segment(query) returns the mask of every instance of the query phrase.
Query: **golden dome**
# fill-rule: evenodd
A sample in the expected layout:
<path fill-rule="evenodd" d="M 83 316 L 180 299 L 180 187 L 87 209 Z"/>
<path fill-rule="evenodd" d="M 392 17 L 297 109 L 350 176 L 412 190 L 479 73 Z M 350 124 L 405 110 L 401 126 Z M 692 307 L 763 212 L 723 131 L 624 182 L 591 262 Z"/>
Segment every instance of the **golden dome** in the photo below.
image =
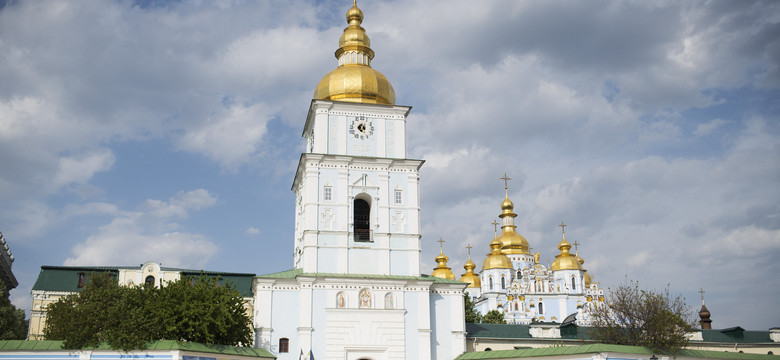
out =
<path fill-rule="evenodd" d="M 501 251 L 501 242 L 497 236 L 490 244 L 491 249 L 491 253 L 487 255 L 483 263 L 483 270 L 494 269 L 512 269 L 513 267 L 510 259 L 505 255 Z"/>
<path fill-rule="evenodd" d="M 360 25 L 363 19 L 363 14 L 353 1 L 353 7 L 348 10 L 346 17 L 348 24 L 339 40 L 339 48 L 335 53 L 338 63 L 338 67 L 323 77 L 314 92 L 313 99 L 369 103 L 388 104 L 395 104 L 395 93 L 393 87 L 384 75 L 380 72 L 371 68 L 370 63 L 374 57 L 374 53 L 370 46 L 370 40 L 364 29 Z"/>
<path fill-rule="evenodd" d="M 501 218 L 509 217 L 510 218 L 503 221 L 502 234 L 498 237 L 502 244 L 501 252 L 505 254 L 529 254 L 529 244 L 527 240 L 516 231 L 513 218 L 517 216 L 513 211 L 513 203 L 509 200 L 508 193 L 501 205 L 502 213 L 498 216 Z"/>
<path fill-rule="evenodd" d="M 469 257 L 467 261 L 464 265 L 464 269 L 466 270 L 466 273 L 462 275 L 459 281 L 464 282 L 469 284 L 468 287 L 479 288 L 481 287 L 481 281 L 478 275 L 474 271 L 475 267 L 476 269 L 476 264 L 472 261 L 469 253 Z"/>
<path fill-rule="evenodd" d="M 502 208 L 503 213 L 511 213 L 513 209 L 514 206 L 512 201 L 508 198 L 508 194 L 507 196 L 501 205 L 501 210 Z"/>
<path fill-rule="evenodd" d="M 437 265 L 431 275 L 435 277 L 446 279 L 454 280 L 455 278 L 454 274 L 451 270 L 451 268 L 447 266 L 448 257 L 443 254 L 443 247 L 442 247 L 439 255 L 435 258 Z M 443 239 L 439 241 L 443 243 Z"/>
<path fill-rule="evenodd" d="M 552 271 L 565 270 L 582 270 L 582 267 L 576 256 L 570 254 L 571 244 L 566 241 L 564 234 L 560 243 L 559 242 L 558 248 L 561 252 L 556 257 L 551 266 Z"/>

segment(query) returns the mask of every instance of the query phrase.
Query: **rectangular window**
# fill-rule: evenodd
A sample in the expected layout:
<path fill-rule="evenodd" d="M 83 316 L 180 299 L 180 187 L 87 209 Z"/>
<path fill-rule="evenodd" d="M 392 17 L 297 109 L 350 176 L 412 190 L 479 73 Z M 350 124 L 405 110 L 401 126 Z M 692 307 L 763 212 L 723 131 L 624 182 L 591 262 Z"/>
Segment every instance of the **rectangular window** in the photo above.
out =
<path fill-rule="evenodd" d="M 325 186 L 323 195 L 324 201 L 332 201 L 332 186 Z"/>
<path fill-rule="evenodd" d="M 279 352 L 281 353 L 285 353 L 289 352 L 289 339 L 287 338 L 280 338 L 279 341 Z"/>
<path fill-rule="evenodd" d="M 396 205 L 399 205 L 403 203 L 402 200 L 402 190 L 398 189 L 396 189 L 394 195 L 394 201 Z"/>

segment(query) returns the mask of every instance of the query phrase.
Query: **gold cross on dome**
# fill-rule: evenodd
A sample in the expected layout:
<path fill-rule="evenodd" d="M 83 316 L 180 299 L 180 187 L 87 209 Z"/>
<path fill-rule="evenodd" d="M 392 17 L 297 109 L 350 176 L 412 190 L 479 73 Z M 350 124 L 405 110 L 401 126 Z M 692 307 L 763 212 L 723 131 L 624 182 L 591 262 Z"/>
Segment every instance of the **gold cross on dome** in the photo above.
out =
<path fill-rule="evenodd" d="M 508 189 L 508 181 L 512 179 L 506 176 L 508 175 L 505 173 L 504 172 L 504 176 L 501 178 L 498 179 L 504 180 L 505 184 L 505 190 Z"/>
<path fill-rule="evenodd" d="M 565 228 L 567 225 L 566 226 L 562 220 L 562 223 L 559 225 L 558 226 L 562 228 L 562 233 L 566 234 L 565 233 Z"/>
<path fill-rule="evenodd" d="M 704 294 L 705 292 L 702 287 L 698 292 L 699 292 L 702 300 L 702 303 L 704 303 Z"/>
<path fill-rule="evenodd" d="M 466 249 L 467 247 L 468 251 L 469 257 L 470 255 L 470 251 L 472 247 L 470 244 L 467 244 Z"/>
<path fill-rule="evenodd" d="M 497 225 L 499 224 L 498 222 L 494 220 L 491 224 L 495 225 L 494 226 L 494 232 L 497 236 Z"/>
<path fill-rule="evenodd" d="M 437 241 L 440 242 L 440 246 L 443 251 L 443 243 L 445 242 L 441 237 L 440 240 Z"/>
<path fill-rule="evenodd" d="M 577 253 L 578 249 L 578 247 L 579 243 L 575 240 L 576 241 L 572 244 L 575 246 L 575 253 Z"/>

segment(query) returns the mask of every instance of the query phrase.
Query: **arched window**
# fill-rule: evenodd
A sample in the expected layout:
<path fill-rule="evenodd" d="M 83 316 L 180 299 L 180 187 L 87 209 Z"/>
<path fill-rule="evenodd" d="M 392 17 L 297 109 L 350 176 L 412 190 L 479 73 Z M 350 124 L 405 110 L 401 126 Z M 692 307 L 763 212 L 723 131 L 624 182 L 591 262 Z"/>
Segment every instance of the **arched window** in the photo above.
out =
<path fill-rule="evenodd" d="M 289 352 L 289 339 L 287 338 L 280 338 L 279 341 L 279 353 L 285 353 Z"/>
<path fill-rule="evenodd" d="M 393 293 L 387 293 L 385 296 L 385 309 L 394 309 L 394 298 L 392 294 Z"/>
<path fill-rule="evenodd" d="M 345 296 L 343 292 L 339 292 L 336 299 L 337 306 L 338 308 L 342 308 L 346 307 L 346 300 Z"/>
<path fill-rule="evenodd" d="M 505 279 L 503 275 L 501 278 L 501 288 L 504 289 L 506 288 L 505 283 Z"/>
<path fill-rule="evenodd" d="M 368 289 L 364 289 L 360 291 L 359 298 L 359 307 L 362 308 L 371 308 L 371 295 L 369 290 Z"/>
<path fill-rule="evenodd" d="M 538 304 L 538 312 L 539 314 L 543 314 L 544 312 L 543 303 L 540 301 Z"/>
<path fill-rule="evenodd" d="M 355 241 L 364 242 L 371 242 L 370 225 L 370 206 L 368 202 L 362 199 L 354 199 L 354 235 Z"/>
<path fill-rule="evenodd" d="M 155 277 L 150 275 L 151 276 L 147 276 L 145 280 L 145 285 L 150 286 L 154 286 L 155 282 Z"/>
<path fill-rule="evenodd" d="M 493 280 L 492 276 L 490 277 L 489 278 L 489 290 L 493 290 Z"/>
<path fill-rule="evenodd" d="M 574 276 L 572 276 L 571 281 L 571 288 L 573 291 L 576 290 L 575 280 Z"/>

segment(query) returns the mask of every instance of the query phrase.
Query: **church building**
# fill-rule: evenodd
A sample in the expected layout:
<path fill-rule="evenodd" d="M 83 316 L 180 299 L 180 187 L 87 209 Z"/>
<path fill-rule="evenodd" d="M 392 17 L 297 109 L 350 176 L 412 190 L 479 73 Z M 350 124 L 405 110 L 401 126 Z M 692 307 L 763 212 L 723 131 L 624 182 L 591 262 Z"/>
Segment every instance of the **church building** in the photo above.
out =
<path fill-rule="evenodd" d="M 394 89 L 384 75 L 371 67 L 374 52 L 362 23 L 364 14 L 355 4 L 346 14 L 347 23 L 335 54 L 339 66 L 323 77 L 316 87 L 302 134 L 306 141 L 306 152 L 301 155 L 292 188 L 295 193 L 294 266 L 292 270 L 257 276 L 254 281 L 256 346 L 270 349 L 280 360 L 305 358 L 330 359 L 452 359 L 465 351 L 464 282 L 420 274 L 421 253 L 419 171 L 424 161 L 406 158 L 406 122 L 411 106 L 396 105 Z"/>
<path fill-rule="evenodd" d="M 469 284 L 466 291 L 474 302 L 477 311 L 484 315 L 493 310 L 503 313 L 505 321 L 510 324 L 553 323 L 574 323 L 580 326 L 590 326 L 590 312 L 600 303 L 604 302 L 604 292 L 583 267 L 584 261 L 577 253 L 571 254 L 572 244 L 567 241 L 565 235 L 565 224 L 561 223 L 562 238 L 558 244 L 559 251 L 551 265 L 546 266 L 540 263 L 540 253 L 531 254 L 528 241 L 516 231 L 514 205 L 508 195 L 508 178 L 505 173 L 502 179 L 505 183 L 505 198 L 500 206 L 501 234 L 496 233 L 489 245 L 490 249 L 485 258 L 481 272 L 475 273 L 476 265 L 471 259 L 471 253 L 463 268 L 467 271 L 459 280 Z M 437 268 L 446 267 L 446 256 L 442 253 L 436 260 L 445 260 Z M 494 221 L 494 226 L 500 225 Z"/>

